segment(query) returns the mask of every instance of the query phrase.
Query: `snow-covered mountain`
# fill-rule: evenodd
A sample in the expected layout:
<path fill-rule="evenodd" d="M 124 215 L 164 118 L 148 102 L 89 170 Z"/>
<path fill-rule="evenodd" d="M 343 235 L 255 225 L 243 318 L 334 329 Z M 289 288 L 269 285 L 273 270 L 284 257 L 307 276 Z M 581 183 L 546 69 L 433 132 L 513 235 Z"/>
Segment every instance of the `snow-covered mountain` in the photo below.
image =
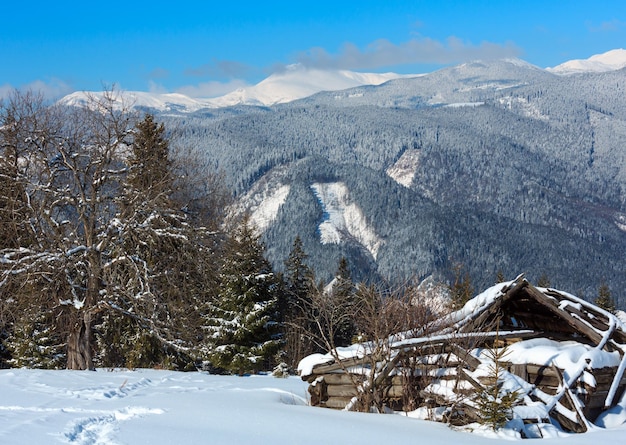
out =
<path fill-rule="evenodd" d="M 273 74 L 256 85 L 239 89 L 224 96 L 209 100 L 209 102 L 218 107 L 238 105 L 261 105 L 266 106 L 289 102 L 310 96 L 321 91 L 336 91 L 364 85 L 379 85 L 387 81 L 403 77 L 413 77 L 417 75 L 401 75 L 394 73 L 361 73 L 344 70 L 325 70 L 309 68 L 299 65 L 290 65 L 284 71 Z"/>
<path fill-rule="evenodd" d="M 174 111 L 189 112 L 193 112 L 205 108 L 215 108 L 215 106 L 205 99 L 199 99 L 191 98 L 182 94 L 174 93 L 167 93 L 163 94 L 137 91 L 121 91 L 114 92 L 113 96 L 120 107 L 133 107 L 148 108 L 160 112 Z M 84 106 L 89 104 L 93 100 L 100 101 L 107 92 L 95 92 L 77 91 L 66 96 L 59 100 L 59 104 L 70 106 Z"/>
<path fill-rule="evenodd" d="M 418 74 L 403 75 L 394 73 L 362 73 L 345 70 L 325 70 L 306 67 L 298 64 L 288 66 L 283 70 L 275 73 L 255 85 L 238 89 L 223 96 L 212 98 L 194 98 L 178 93 L 156 93 L 136 91 L 126 91 L 118 95 L 118 100 L 128 106 L 147 108 L 160 112 L 194 112 L 199 110 L 243 105 L 260 106 L 269 106 L 291 102 L 295 100 L 306 98 L 323 91 L 332 92 L 368 85 L 380 85 L 388 81 L 403 78 L 411 78 L 423 76 Z M 616 70 L 626 67 L 626 49 L 615 49 L 605 53 L 596 55 L 584 60 L 571 60 L 557 66 L 543 70 L 518 59 L 503 60 L 500 65 L 508 70 L 512 67 L 534 69 L 538 74 L 548 72 L 561 75 L 589 72 L 604 72 Z M 99 98 L 105 93 L 99 92 L 75 92 L 63 98 L 58 102 L 67 105 L 86 105 L 89 95 Z M 461 70 L 475 69 L 485 65 L 479 62 L 473 62 L 445 69 L 444 72 L 453 72 Z"/>
<path fill-rule="evenodd" d="M 240 105 L 269 106 L 282 103 L 286 103 L 309 96 L 322 91 L 336 91 L 364 85 L 379 85 L 389 80 L 417 76 L 415 75 L 402 75 L 394 73 L 361 73 L 344 70 L 324 70 L 308 68 L 298 65 L 290 65 L 283 71 L 271 75 L 256 85 L 238 89 L 221 97 L 213 98 L 193 98 L 177 93 L 155 93 L 135 91 L 124 91 L 118 94 L 116 98 L 120 104 L 133 107 L 147 108 L 160 112 L 194 112 L 202 109 L 226 107 Z M 89 96 L 99 100 L 106 93 L 102 92 L 90 92 L 78 91 L 62 98 L 59 103 L 72 106 L 83 106 L 90 102 Z"/>
<path fill-rule="evenodd" d="M 547 68 L 547 70 L 555 74 L 566 75 L 570 74 L 596 72 L 594 73 L 613 71 L 626 67 L 626 49 L 615 49 L 601 54 L 595 55 L 587 59 L 577 59 L 568 61 L 552 68 Z"/>

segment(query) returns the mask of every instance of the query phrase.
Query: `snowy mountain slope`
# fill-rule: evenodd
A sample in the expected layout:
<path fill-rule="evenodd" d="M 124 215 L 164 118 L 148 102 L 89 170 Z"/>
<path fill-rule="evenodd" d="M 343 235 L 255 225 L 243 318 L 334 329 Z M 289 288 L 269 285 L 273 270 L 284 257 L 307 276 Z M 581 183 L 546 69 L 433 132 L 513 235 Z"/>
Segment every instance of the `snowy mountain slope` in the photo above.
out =
<path fill-rule="evenodd" d="M 181 130 L 185 143 L 206 148 L 208 157 L 223 169 L 238 196 L 256 195 L 248 209 L 268 216 L 264 236 L 269 259 L 280 270 L 296 236 L 300 236 L 318 277 L 331 279 L 342 256 L 348 259 L 354 277 L 401 279 L 449 274 L 452 261 L 464 262 L 477 286 L 488 284 L 497 271 L 526 271 L 532 280 L 546 273 L 556 285 L 592 297 L 603 275 L 614 290 L 625 287 L 623 250 L 626 246 L 623 192 L 626 188 L 626 70 L 575 76 L 560 76 L 516 60 L 467 63 L 414 78 L 392 80 L 378 86 L 368 85 L 332 92 L 322 92 L 295 102 L 273 107 L 242 107 L 237 113 L 209 119 L 200 114 L 184 117 L 186 128 L 173 118 L 171 125 Z M 346 208 L 356 202 L 366 224 L 383 243 L 377 248 L 347 230 Z M 350 195 L 333 207 L 334 198 L 314 196 L 311 185 L 344 183 Z M 280 181 L 258 188 L 265 175 L 279 167 L 285 171 Z"/>
<path fill-rule="evenodd" d="M 248 212 L 252 222 L 259 233 L 263 233 L 274 221 L 280 208 L 284 203 L 290 191 L 290 185 L 283 182 L 284 180 L 282 176 L 284 169 L 278 169 L 267 174 L 260 180 L 243 196 L 238 201 L 232 211 L 236 214 Z"/>
<path fill-rule="evenodd" d="M 261 105 L 266 106 L 289 102 L 306 97 L 322 91 L 336 91 L 363 85 L 378 85 L 393 79 L 410 76 L 391 73 L 378 74 L 374 73 L 361 73 L 344 70 L 324 70 L 308 68 L 300 65 L 290 65 L 283 71 L 270 76 L 256 85 L 240 89 L 221 97 L 208 100 L 215 106 L 220 107 L 238 105 Z"/>
<path fill-rule="evenodd" d="M 363 86 L 336 92 L 319 93 L 302 101 L 306 103 L 323 103 L 328 106 L 347 107 L 369 105 L 387 107 L 401 107 L 408 108 L 454 105 L 478 105 L 485 96 L 516 89 L 526 85 L 549 81 L 554 75 L 538 67 L 517 59 L 506 59 L 486 62 L 478 61 L 445 68 L 424 75 L 407 78 L 394 79 L 378 86 Z"/>
<path fill-rule="evenodd" d="M 336 182 L 334 183 L 315 183 L 310 186 L 321 203 L 324 213 L 324 220 L 319 224 L 320 240 L 322 244 L 339 244 L 345 241 L 345 237 L 352 237 L 370 252 L 375 260 L 383 241 L 367 223 L 362 210 L 354 203 L 350 202 L 349 190 L 344 183 Z"/>
<path fill-rule="evenodd" d="M 113 95 L 119 107 L 132 108 L 146 108 L 154 110 L 158 112 L 171 112 L 175 111 L 186 112 L 192 112 L 207 108 L 215 108 L 215 105 L 204 99 L 196 99 L 177 93 L 168 93 L 164 94 L 135 91 L 116 91 Z M 104 92 L 89 92 L 79 91 L 70 94 L 59 100 L 58 104 L 69 106 L 83 106 L 87 105 L 94 100 L 101 100 L 105 94 Z"/>
<path fill-rule="evenodd" d="M 391 166 L 386 171 L 386 173 L 397 182 L 405 187 L 410 188 L 419 165 L 420 151 L 415 149 L 411 149 L 405 151 L 399 159 Z"/>
<path fill-rule="evenodd" d="M 208 108 L 228 107 L 237 105 L 268 106 L 281 103 L 286 103 L 312 95 L 321 91 L 336 91 L 363 85 L 378 85 L 393 79 L 408 77 L 413 75 L 401 75 L 393 73 L 361 73 L 344 70 L 328 70 L 312 69 L 296 65 L 291 65 L 281 72 L 273 74 L 256 85 L 239 89 L 220 97 L 214 98 L 193 98 L 177 93 L 168 93 L 164 94 L 136 91 L 125 91 L 116 93 L 116 98 L 121 106 L 146 108 L 161 112 L 183 112 L 188 113 Z M 103 98 L 104 92 L 75 92 L 60 99 L 59 104 L 73 106 L 83 106 L 89 103 L 89 96 L 98 99 Z"/>
<path fill-rule="evenodd" d="M 626 67 L 626 49 L 615 49 L 604 53 L 592 56 L 587 59 L 579 59 L 571 60 L 557 66 L 550 68 L 545 69 L 553 73 L 561 75 L 566 75 L 580 73 L 597 73 L 617 70 Z"/>

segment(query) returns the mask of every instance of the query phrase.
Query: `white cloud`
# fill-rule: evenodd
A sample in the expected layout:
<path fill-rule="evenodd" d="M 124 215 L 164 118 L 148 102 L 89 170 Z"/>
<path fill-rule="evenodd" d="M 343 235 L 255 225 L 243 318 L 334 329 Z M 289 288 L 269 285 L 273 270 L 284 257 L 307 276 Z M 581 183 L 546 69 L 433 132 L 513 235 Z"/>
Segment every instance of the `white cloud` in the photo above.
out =
<path fill-rule="evenodd" d="M 150 93 L 154 93 L 161 94 L 166 93 L 168 92 L 166 88 L 162 85 L 157 83 L 152 80 L 151 79 L 148 83 Z"/>
<path fill-rule="evenodd" d="M 190 85 L 181 87 L 176 90 L 176 92 L 195 98 L 209 98 L 221 96 L 241 88 L 248 87 L 249 85 L 246 81 L 239 79 L 234 79 L 227 82 L 212 81 L 200 83 L 196 85 Z"/>
<path fill-rule="evenodd" d="M 37 80 L 19 87 L 8 84 L 2 85 L 0 87 L 0 98 L 5 98 L 9 97 L 11 93 L 17 89 L 23 91 L 31 91 L 41 93 L 44 98 L 52 100 L 62 97 L 74 91 L 73 87 L 58 79 L 52 79 L 48 81 Z"/>
<path fill-rule="evenodd" d="M 0 100 L 3 99 L 8 98 L 13 90 L 14 90 L 14 87 L 9 84 L 3 84 L 5 85 L 0 85 Z"/>
<path fill-rule="evenodd" d="M 297 61 L 307 66 L 324 69 L 373 69 L 398 65 L 415 64 L 448 64 L 480 59 L 493 59 L 520 56 L 522 50 L 512 43 L 500 44 L 488 42 L 482 42 L 477 45 L 451 36 L 444 42 L 428 38 L 415 38 L 400 44 L 395 44 L 387 40 L 383 39 L 372 42 L 363 50 L 350 43 L 345 44 L 338 54 L 332 54 L 321 48 L 313 48 L 297 55 Z"/>

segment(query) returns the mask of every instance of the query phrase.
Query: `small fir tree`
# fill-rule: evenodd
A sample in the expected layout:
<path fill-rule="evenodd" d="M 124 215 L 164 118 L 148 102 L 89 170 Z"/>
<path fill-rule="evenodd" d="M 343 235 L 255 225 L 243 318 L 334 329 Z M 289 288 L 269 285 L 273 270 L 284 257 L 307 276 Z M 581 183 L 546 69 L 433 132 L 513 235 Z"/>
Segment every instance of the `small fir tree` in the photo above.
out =
<path fill-rule="evenodd" d="M 208 357 L 214 367 L 229 372 L 241 374 L 271 369 L 274 364 L 273 360 L 281 345 L 279 333 L 277 292 L 278 284 L 270 264 L 263 256 L 264 247 L 246 217 L 236 229 L 227 243 L 226 255 L 221 275 L 222 279 L 219 289 L 219 296 L 208 323 L 209 336 L 212 338 L 214 350 Z"/>
<path fill-rule="evenodd" d="M 503 387 L 505 370 L 502 363 L 509 350 L 505 347 L 500 348 L 496 347 L 498 341 L 497 336 L 493 347 L 487 351 L 487 356 L 491 361 L 487 383 L 484 390 L 475 395 L 474 400 L 478 408 L 482 423 L 491 427 L 494 431 L 503 427 L 513 416 L 513 407 L 520 401 L 520 394 L 518 390 L 512 391 L 508 390 Z"/>
<path fill-rule="evenodd" d="M 496 284 L 505 282 L 506 280 L 506 279 L 503 272 L 500 270 L 498 270 L 496 274 Z"/>

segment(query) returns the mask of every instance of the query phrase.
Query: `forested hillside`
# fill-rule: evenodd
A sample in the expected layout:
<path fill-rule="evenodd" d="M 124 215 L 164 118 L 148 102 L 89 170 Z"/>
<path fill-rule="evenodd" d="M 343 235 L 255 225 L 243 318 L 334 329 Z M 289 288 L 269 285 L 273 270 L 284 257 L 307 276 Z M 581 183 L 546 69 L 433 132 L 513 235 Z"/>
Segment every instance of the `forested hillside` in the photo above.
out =
<path fill-rule="evenodd" d="M 424 280 L 449 286 L 452 307 L 458 307 L 478 290 L 521 273 L 540 285 L 562 288 L 610 308 L 623 307 L 626 282 L 626 99 L 623 93 L 626 70 L 560 77 L 516 60 L 462 65 L 412 79 L 400 79 L 377 86 L 320 94 L 296 102 L 269 107 L 239 107 L 151 115 L 129 106 L 112 91 L 93 97 L 79 106 L 48 104 L 32 93 L 16 93 L 0 107 L 0 230 L 0 366 L 91 368 L 153 366 L 241 373 L 277 368 L 279 373 L 293 368 L 304 355 L 414 327 L 406 317 L 417 304 L 423 314 L 436 315 L 430 298 L 416 286 Z M 381 321 L 392 330 L 372 331 Z"/>
<path fill-rule="evenodd" d="M 605 73 L 558 76 L 517 60 L 461 65 L 411 79 L 399 79 L 380 85 L 319 94 L 299 101 L 268 108 L 240 108 L 161 117 L 185 145 L 199 152 L 206 166 L 223 170 L 242 207 L 263 216 L 263 237 L 274 265 L 280 269 L 295 237 L 299 235 L 320 278 L 331 279 L 340 256 L 347 256 L 353 273 L 358 279 L 400 281 L 410 277 L 422 279 L 432 274 L 444 281 L 450 279 L 454 264 L 463 264 L 479 288 L 492 283 L 499 270 L 509 277 L 525 271 L 531 279 L 547 276 L 553 285 L 592 298 L 603 280 L 618 293 L 626 284 L 625 188 L 626 184 L 626 70 Z M 347 209 L 334 241 L 322 243 L 328 205 L 316 194 L 314 184 L 339 184 L 347 190 L 339 201 Z M 378 238 L 380 246 L 373 253 L 362 234 L 364 230 Z M 271 191 L 281 189 L 284 196 L 272 196 Z"/>

